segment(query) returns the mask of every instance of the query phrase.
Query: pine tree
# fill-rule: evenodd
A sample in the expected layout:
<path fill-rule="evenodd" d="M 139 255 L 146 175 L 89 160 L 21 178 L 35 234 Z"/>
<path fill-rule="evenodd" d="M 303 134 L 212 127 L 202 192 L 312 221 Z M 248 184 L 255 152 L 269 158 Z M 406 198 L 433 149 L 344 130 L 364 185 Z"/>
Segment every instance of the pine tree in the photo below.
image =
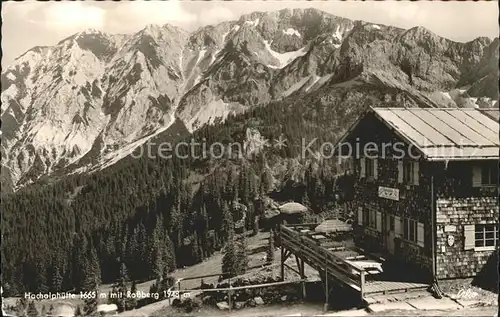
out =
<path fill-rule="evenodd" d="M 222 227 L 223 227 L 224 236 L 227 238 L 234 236 L 234 227 L 233 216 L 231 212 L 227 203 L 228 202 L 224 202 L 223 211 L 222 209 L 223 217 L 223 223 Z"/>
<path fill-rule="evenodd" d="M 116 304 L 117 302 L 116 298 L 114 297 L 117 295 L 117 291 L 115 286 L 113 285 L 111 290 L 108 293 L 107 300 L 108 298 L 108 304 Z"/>
<path fill-rule="evenodd" d="M 98 285 L 101 283 L 101 269 L 98 256 L 95 248 L 93 246 L 90 251 L 90 265 L 91 273 L 95 278 Z"/>
<path fill-rule="evenodd" d="M 238 263 L 238 274 L 242 274 L 247 272 L 246 271 L 248 266 L 248 253 L 247 251 L 248 247 L 246 233 L 245 227 L 244 230 L 241 236 L 240 242 L 238 245 L 237 257 Z"/>
<path fill-rule="evenodd" d="M 23 296 L 21 296 L 16 302 L 15 310 L 20 317 L 22 316 L 26 316 L 26 311 L 28 307 L 28 303 L 27 299 Z"/>
<path fill-rule="evenodd" d="M 49 307 L 48 311 L 48 315 L 51 316 L 54 314 L 54 306 L 51 304 Z"/>
<path fill-rule="evenodd" d="M 85 253 L 87 249 L 87 241 L 85 235 L 80 233 L 76 235 L 74 244 L 73 249 L 72 261 L 73 265 L 73 275 L 72 277 L 73 283 L 77 292 L 82 290 L 85 278 L 84 266 L 87 260 L 87 257 Z"/>
<path fill-rule="evenodd" d="M 41 311 L 41 316 L 43 317 L 47 316 L 47 307 L 44 305 L 43 304 Z"/>
<path fill-rule="evenodd" d="M 225 252 L 222 261 L 222 271 L 224 274 L 226 278 L 236 276 L 238 273 L 238 265 L 237 252 L 234 239 L 233 236 L 231 236 L 225 247 Z"/>
<path fill-rule="evenodd" d="M 51 283 L 51 287 L 50 288 L 52 292 L 56 292 L 60 291 L 62 286 L 63 280 L 61 273 L 60 263 L 60 259 L 59 259 L 55 257 L 52 262 Z"/>
<path fill-rule="evenodd" d="M 136 264 L 138 263 L 139 256 L 138 229 L 136 228 L 130 235 L 127 242 L 125 256 L 125 262 L 129 269 L 129 273 L 131 278 L 135 278 L 139 275 L 139 271 L 142 269 L 140 265 Z"/>
<path fill-rule="evenodd" d="M 83 313 L 80 305 L 78 305 L 75 312 L 75 316 L 83 316 Z"/>
<path fill-rule="evenodd" d="M 97 275 L 95 266 L 94 259 L 90 258 L 84 266 L 85 277 L 84 282 L 83 289 L 86 295 L 86 298 L 84 298 L 84 312 L 85 316 L 97 316 L 97 312 L 99 288 L 99 279 Z"/>
<path fill-rule="evenodd" d="M 36 272 L 37 270 L 36 277 L 36 291 L 42 293 L 47 293 L 49 288 L 48 289 L 47 282 L 47 277 L 46 275 L 47 271 L 45 267 L 43 267 L 43 262 L 40 258 L 36 263 Z"/>
<path fill-rule="evenodd" d="M 164 264 L 163 263 L 163 255 L 162 255 L 164 247 L 163 240 L 163 219 L 161 216 L 157 218 L 156 223 L 149 245 L 149 264 L 151 268 L 152 277 L 162 279 L 162 272 Z"/>
<path fill-rule="evenodd" d="M 118 309 L 121 312 L 125 310 L 126 306 L 126 296 L 128 289 L 128 284 L 129 280 L 127 270 L 125 263 L 122 262 L 120 266 L 119 278 L 118 279 L 115 285 L 117 293 L 118 293 L 118 299 L 117 303 Z"/>
<path fill-rule="evenodd" d="M 155 282 L 152 282 L 154 283 L 150 286 L 149 290 L 149 294 L 161 293 L 159 291 L 159 284 Z M 154 299 L 150 298 L 146 300 L 150 303 L 154 301 L 152 300 Z"/>
<path fill-rule="evenodd" d="M 164 264 L 164 258 L 161 246 L 157 245 L 154 253 L 152 261 L 153 261 L 153 271 L 154 277 L 155 279 L 160 280 L 163 278 L 165 262 Z"/>
<path fill-rule="evenodd" d="M 163 276 L 167 276 L 168 274 L 176 269 L 176 259 L 174 246 L 172 241 L 168 235 L 165 235 L 164 249 L 163 256 L 163 261 L 162 261 L 164 265 L 163 270 Z"/>
<path fill-rule="evenodd" d="M 201 260 L 201 252 L 200 246 L 198 240 L 198 236 L 196 232 L 197 231 L 195 231 L 192 237 L 193 243 L 192 241 L 191 248 L 191 253 L 192 264 L 195 264 L 200 262 Z"/>
<path fill-rule="evenodd" d="M 38 317 L 40 316 L 38 311 L 37 309 L 34 301 L 31 301 L 28 306 L 27 315 L 29 317 Z"/>
<path fill-rule="evenodd" d="M 268 246 L 267 250 L 266 259 L 268 263 L 273 263 L 274 259 L 274 248 L 275 250 L 274 243 L 274 234 L 273 230 L 271 230 L 268 242 Z"/>
<path fill-rule="evenodd" d="M 129 310 L 135 309 L 137 305 L 137 300 L 134 296 L 130 296 L 127 300 L 126 309 Z M 135 279 L 133 282 L 132 280 L 131 291 L 130 289 L 131 294 L 133 294 L 137 293 L 137 287 Z"/>

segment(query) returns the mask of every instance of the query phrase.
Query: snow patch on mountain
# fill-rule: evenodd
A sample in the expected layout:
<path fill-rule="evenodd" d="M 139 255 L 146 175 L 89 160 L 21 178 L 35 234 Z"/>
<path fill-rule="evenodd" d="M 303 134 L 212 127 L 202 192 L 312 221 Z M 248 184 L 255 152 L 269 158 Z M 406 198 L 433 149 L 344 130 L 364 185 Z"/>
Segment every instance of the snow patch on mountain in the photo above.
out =
<path fill-rule="evenodd" d="M 123 147 L 104 156 L 100 164 L 97 165 L 97 169 L 100 170 L 104 169 L 114 164 L 125 157 L 133 153 L 134 149 L 144 144 L 151 139 L 168 129 L 175 120 L 175 117 L 171 116 L 168 123 L 151 134 L 127 145 Z M 143 155 L 147 155 L 147 153 L 140 153 Z"/>
<path fill-rule="evenodd" d="M 19 90 L 15 84 L 11 84 L 5 91 L 3 91 L 1 96 L 3 105 L 6 105 L 8 100 L 11 99 L 13 99 L 18 95 L 19 91 Z"/>
<path fill-rule="evenodd" d="M 294 84 L 285 91 L 282 93 L 282 97 L 287 97 L 289 96 L 298 90 L 303 86 L 310 80 L 312 76 L 308 76 L 301 79 L 301 80 Z"/>
<path fill-rule="evenodd" d="M 288 28 L 287 30 L 283 30 L 283 33 L 287 35 L 294 35 L 300 38 L 301 36 L 301 35 L 296 29 L 292 28 Z"/>
<path fill-rule="evenodd" d="M 266 40 L 264 42 L 265 47 L 269 52 L 272 56 L 278 60 L 278 66 L 271 65 L 267 65 L 268 67 L 273 68 L 278 68 L 280 69 L 284 67 L 297 58 L 305 55 L 307 52 L 308 47 L 306 46 L 296 51 L 281 53 L 272 50 L 270 43 Z"/>
<path fill-rule="evenodd" d="M 225 121 L 229 114 L 241 112 L 243 109 L 241 105 L 234 103 L 227 103 L 220 99 L 218 100 L 214 100 L 199 109 L 199 111 L 185 124 L 188 130 L 192 132 L 206 124 L 212 125 L 219 121 L 221 122 Z"/>
<path fill-rule="evenodd" d="M 380 30 L 381 28 L 379 25 L 375 24 L 374 25 L 373 23 L 372 28 Z"/>
<path fill-rule="evenodd" d="M 308 92 L 321 78 L 321 77 L 316 75 L 315 73 L 314 76 L 313 74 L 310 80 L 310 84 L 305 88 L 305 92 Z"/>
<path fill-rule="evenodd" d="M 240 25 L 234 25 L 231 30 L 231 32 L 235 32 L 235 33 L 239 31 L 240 29 Z"/>
<path fill-rule="evenodd" d="M 333 32 L 333 37 L 339 41 L 340 42 L 342 42 L 343 39 L 342 34 L 340 31 L 340 26 L 337 26 L 337 27 L 334 33 Z"/>
<path fill-rule="evenodd" d="M 198 56 L 195 66 L 195 68 L 204 57 L 207 51 L 206 47 L 205 47 L 201 49 L 198 55 Z"/>
<path fill-rule="evenodd" d="M 244 24 L 246 25 L 255 27 L 258 26 L 259 22 L 260 22 L 260 18 L 258 18 L 252 21 L 245 21 Z"/>

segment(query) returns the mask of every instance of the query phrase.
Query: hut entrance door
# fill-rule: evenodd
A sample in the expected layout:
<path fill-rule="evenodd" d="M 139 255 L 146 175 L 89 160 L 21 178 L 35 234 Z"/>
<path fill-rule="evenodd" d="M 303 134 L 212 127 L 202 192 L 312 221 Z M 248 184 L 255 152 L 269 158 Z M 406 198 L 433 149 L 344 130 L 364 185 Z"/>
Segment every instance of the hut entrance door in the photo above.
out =
<path fill-rule="evenodd" d="M 393 215 L 385 213 L 386 219 L 387 229 L 385 234 L 386 240 L 385 242 L 387 250 L 390 254 L 394 254 L 395 246 L 395 241 L 394 243 L 395 235 L 395 220 Z"/>

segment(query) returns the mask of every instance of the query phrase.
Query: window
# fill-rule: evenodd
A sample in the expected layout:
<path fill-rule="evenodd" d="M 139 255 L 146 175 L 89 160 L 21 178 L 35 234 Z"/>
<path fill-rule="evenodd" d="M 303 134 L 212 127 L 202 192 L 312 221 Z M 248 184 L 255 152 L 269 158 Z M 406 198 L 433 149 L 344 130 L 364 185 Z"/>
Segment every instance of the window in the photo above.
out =
<path fill-rule="evenodd" d="M 377 228 L 377 218 L 376 211 L 374 210 L 370 210 L 369 217 L 369 221 L 368 226 L 372 228 Z"/>
<path fill-rule="evenodd" d="M 418 185 L 419 183 L 419 162 L 408 161 L 404 160 L 406 161 L 399 161 L 398 164 L 398 182 L 400 183 L 404 183 L 414 185 Z"/>
<path fill-rule="evenodd" d="M 377 179 L 377 169 L 378 163 L 377 159 L 361 158 L 360 161 L 360 178 L 366 178 L 369 180 Z"/>
<path fill-rule="evenodd" d="M 410 241 L 417 242 L 417 221 L 408 218 L 404 218 L 403 225 L 403 238 Z"/>
<path fill-rule="evenodd" d="M 365 226 L 377 229 L 377 212 L 374 210 L 366 209 L 364 210 L 363 211 L 363 216 L 362 214 L 363 220 L 363 225 L 365 225 Z"/>
<path fill-rule="evenodd" d="M 365 165 L 366 177 L 370 177 L 373 178 L 374 176 L 374 160 L 372 159 L 365 159 Z"/>
<path fill-rule="evenodd" d="M 480 187 L 497 186 L 498 182 L 498 167 L 496 163 L 484 163 L 480 166 L 474 166 L 472 170 L 472 179 L 473 187 Z"/>
<path fill-rule="evenodd" d="M 409 235 L 408 229 L 409 225 L 408 226 L 409 219 L 405 218 L 403 218 L 403 237 L 406 239 L 408 239 Z"/>
<path fill-rule="evenodd" d="M 480 225 L 475 225 L 475 247 L 494 247 L 499 245 L 499 230 L 498 225 L 492 224 L 484 224 Z"/>
<path fill-rule="evenodd" d="M 369 224 L 370 219 L 369 214 L 369 210 L 365 209 L 363 211 L 363 224 L 367 225 L 368 224 Z"/>
<path fill-rule="evenodd" d="M 404 169 L 403 167 L 404 173 L 404 181 L 409 184 L 415 184 L 417 183 L 416 179 L 418 176 L 416 168 L 416 165 L 419 163 L 409 161 L 405 161 L 407 162 L 404 162 Z"/>
<path fill-rule="evenodd" d="M 410 183 L 414 182 L 413 181 L 413 166 L 412 162 L 405 161 L 404 164 L 404 181 Z"/>
<path fill-rule="evenodd" d="M 496 185 L 498 182 L 498 167 L 494 166 L 485 166 L 481 168 L 481 183 L 483 186 Z"/>

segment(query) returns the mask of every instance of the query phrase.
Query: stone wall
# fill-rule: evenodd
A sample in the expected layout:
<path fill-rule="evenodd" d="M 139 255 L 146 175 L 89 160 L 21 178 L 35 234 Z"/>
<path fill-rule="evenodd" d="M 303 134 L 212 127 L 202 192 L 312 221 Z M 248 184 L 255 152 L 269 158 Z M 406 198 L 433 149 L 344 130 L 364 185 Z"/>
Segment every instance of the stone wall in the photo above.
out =
<path fill-rule="evenodd" d="M 436 252 L 437 272 L 437 278 L 459 278 L 476 276 L 482 269 L 494 251 L 486 251 L 464 250 L 464 233 L 463 226 L 466 225 L 482 223 L 498 223 L 499 210 L 497 197 L 469 197 L 467 198 L 441 198 L 436 201 L 436 210 L 437 214 L 436 218 L 437 232 L 436 238 L 437 248 Z M 448 236 L 453 236 L 454 242 L 453 246 L 448 246 Z"/>

